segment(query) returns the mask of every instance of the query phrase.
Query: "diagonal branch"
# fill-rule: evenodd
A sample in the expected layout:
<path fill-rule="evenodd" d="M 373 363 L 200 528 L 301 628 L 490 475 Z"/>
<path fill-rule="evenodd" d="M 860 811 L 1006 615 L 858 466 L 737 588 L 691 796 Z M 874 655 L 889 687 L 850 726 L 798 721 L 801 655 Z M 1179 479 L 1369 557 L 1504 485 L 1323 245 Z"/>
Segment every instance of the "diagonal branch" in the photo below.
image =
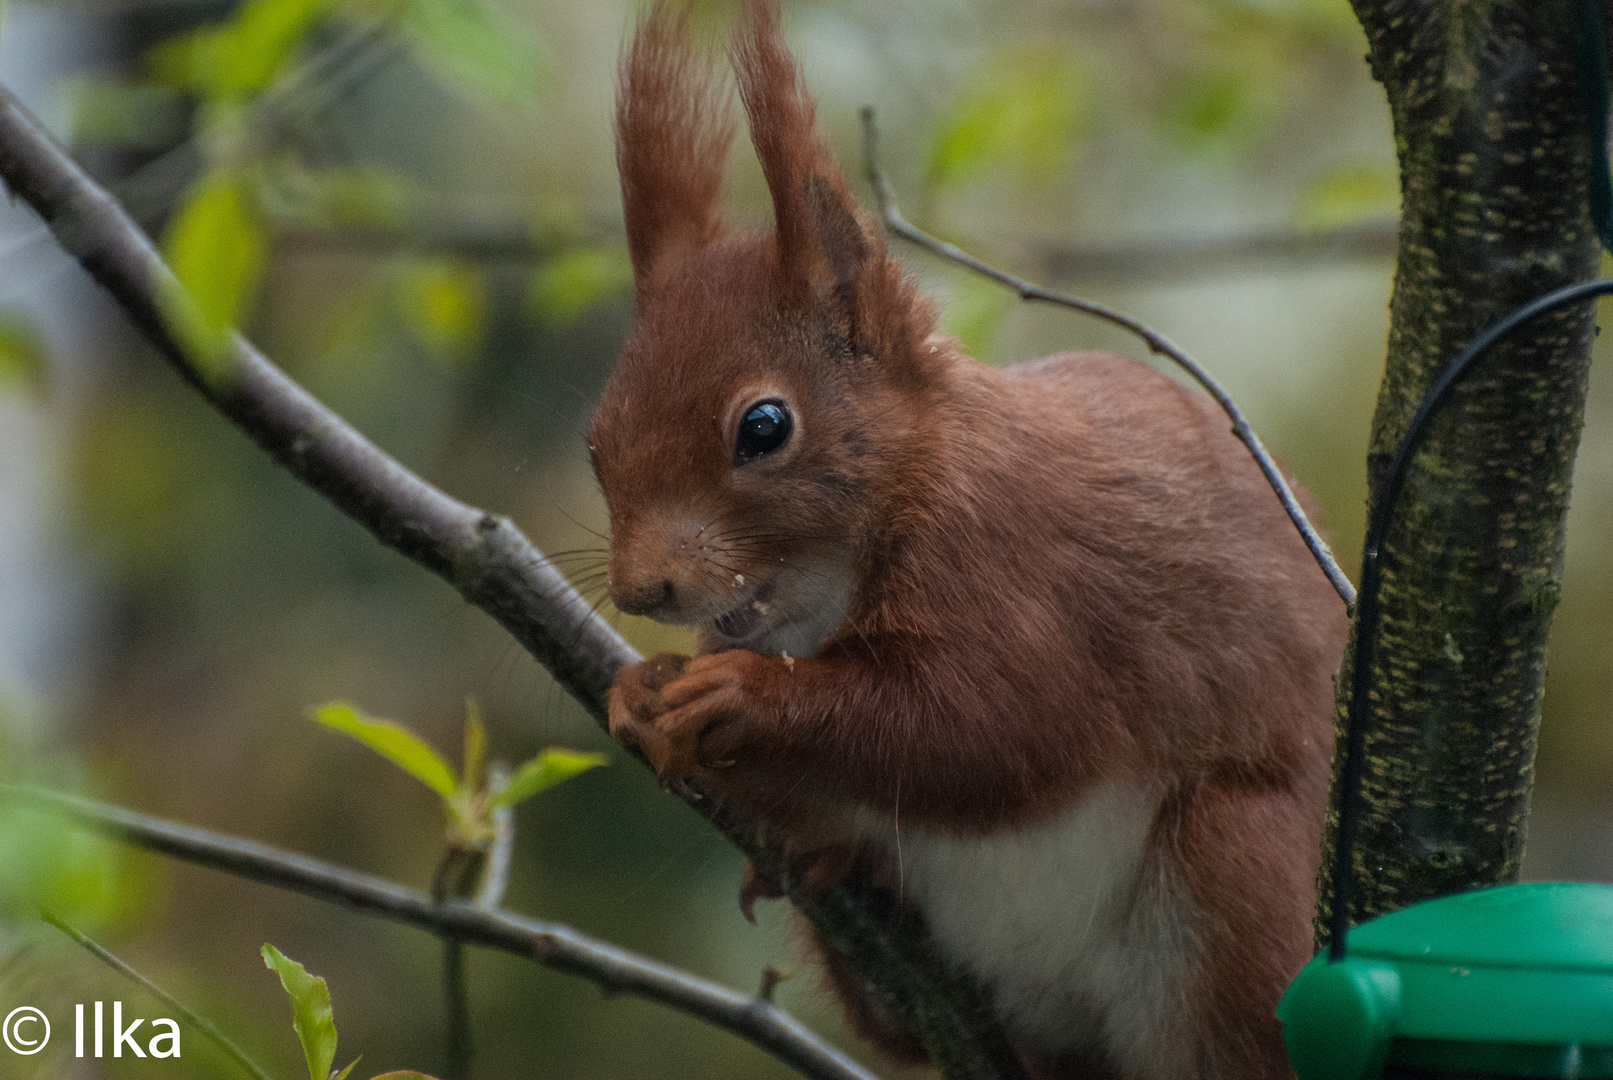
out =
<path fill-rule="evenodd" d="M 675 1008 L 738 1035 L 814 1080 L 876 1080 L 873 1076 L 763 997 L 746 995 L 599 940 L 561 924 L 544 922 L 458 900 L 439 903 L 427 894 L 387 880 L 273 847 L 50 791 L 3 784 L 0 795 L 32 804 L 128 843 L 265 884 L 294 891 L 428 931 L 450 942 L 475 944 L 524 957 L 544 966 L 589 979 L 608 994 L 631 994 Z"/>
<path fill-rule="evenodd" d="M 459 502 L 407 470 L 292 381 L 240 336 L 232 336 L 222 374 L 204 376 L 177 341 L 161 302 L 179 286 L 148 239 L 118 204 L 59 147 L 10 93 L 0 86 L 0 178 L 41 216 L 65 249 L 74 255 L 178 373 L 281 465 L 391 547 L 451 583 L 468 602 L 489 613 L 603 725 L 606 718 L 605 697 L 617 669 L 641 659 L 509 520 Z M 690 791 L 684 796 L 769 877 L 782 883 L 794 904 L 812 921 L 823 941 L 847 958 L 880 1003 L 921 1040 L 934 1064 L 951 1080 L 1019 1080 L 1024 1072 L 988 1005 L 984 991 L 944 962 L 918 916 L 858 869 L 833 888 L 808 888 L 788 862 L 781 842 L 764 834 L 759 824 Z"/>
<path fill-rule="evenodd" d="M 1140 337 L 1154 353 L 1168 357 L 1200 384 L 1232 421 L 1232 432 L 1249 451 L 1315 559 L 1347 606 L 1355 604 L 1355 590 L 1335 560 L 1328 544 L 1316 532 L 1281 471 L 1228 393 L 1208 371 L 1165 337 L 1139 321 L 1096 302 L 1044 288 L 996 268 L 952 245 L 917 229 L 900 214 L 891 185 L 879 169 L 876 156 L 877 134 L 872 106 L 863 107 L 865 175 L 875 192 L 881 218 L 888 230 L 931 253 L 965 267 L 1013 290 L 1023 299 L 1041 301 L 1088 314 L 1121 327 Z"/>

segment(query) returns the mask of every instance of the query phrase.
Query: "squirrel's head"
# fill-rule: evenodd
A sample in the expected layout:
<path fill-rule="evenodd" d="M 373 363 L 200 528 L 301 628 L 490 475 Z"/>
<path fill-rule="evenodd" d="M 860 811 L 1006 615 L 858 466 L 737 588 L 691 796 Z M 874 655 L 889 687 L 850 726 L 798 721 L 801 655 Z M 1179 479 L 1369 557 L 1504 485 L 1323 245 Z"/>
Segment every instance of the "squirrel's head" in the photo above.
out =
<path fill-rule="evenodd" d="M 685 19 L 657 4 L 622 58 L 617 104 L 617 153 L 637 299 L 637 321 L 591 425 L 589 448 L 611 517 L 610 595 L 620 610 L 700 628 L 735 646 L 808 654 L 840 620 L 853 589 L 859 545 L 880 522 L 923 417 L 922 366 L 916 358 L 935 321 L 931 305 L 915 293 L 814 129 L 814 110 L 783 42 L 777 12 L 764 0 L 747 2 L 731 53 L 751 133 L 774 202 L 773 228 L 742 235 L 726 230 L 720 215 L 723 164 L 732 135 L 725 81 L 689 44 Z"/>

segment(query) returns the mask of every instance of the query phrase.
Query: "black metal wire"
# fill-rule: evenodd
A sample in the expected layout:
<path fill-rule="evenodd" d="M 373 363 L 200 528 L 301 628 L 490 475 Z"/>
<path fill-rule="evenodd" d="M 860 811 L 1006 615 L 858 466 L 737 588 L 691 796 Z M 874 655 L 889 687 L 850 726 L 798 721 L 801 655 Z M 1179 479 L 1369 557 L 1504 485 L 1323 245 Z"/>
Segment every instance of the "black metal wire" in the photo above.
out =
<path fill-rule="evenodd" d="M 1451 389 L 1486 351 L 1521 325 L 1541 315 L 1581 300 L 1613 293 L 1613 279 L 1599 279 L 1562 287 L 1519 307 L 1478 336 L 1456 356 L 1423 399 L 1391 461 L 1382 492 L 1369 521 L 1358 592 L 1355 658 L 1352 673 L 1352 691 L 1347 713 L 1347 749 L 1340 780 L 1339 822 L 1332 876 L 1334 893 L 1330 919 L 1329 959 L 1337 962 L 1345 957 L 1347 932 L 1350 924 L 1354 842 L 1359 825 L 1361 788 L 1364 770 L 1365 728 L 1370 706 L 1369 697 L 1379 615 L 1380 553 L 1411 459 L 1424 440 L 1431 418 L 1448 399 Z"/>

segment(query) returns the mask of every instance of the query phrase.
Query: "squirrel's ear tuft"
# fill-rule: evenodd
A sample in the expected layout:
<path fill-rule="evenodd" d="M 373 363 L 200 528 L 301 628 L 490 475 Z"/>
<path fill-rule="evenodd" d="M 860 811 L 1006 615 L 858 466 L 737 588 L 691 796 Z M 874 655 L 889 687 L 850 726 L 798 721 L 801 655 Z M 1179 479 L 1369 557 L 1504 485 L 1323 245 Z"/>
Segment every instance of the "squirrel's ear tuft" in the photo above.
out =
<path fill-rule="evenodd" d="M 620 60 L 616 109 L 616 145 L 629 248 L 640 299 L 654 279 L 659 265 L 670 252 L 707 245 L 721 235 L 720 199 L 724 164 L 733 133 L 726 81 L 707 57 L 694 51 L 689 39 L 687 10 L 674 13 L 672 3 L 657 2 Z"/>
<path fill-rule="evenodd" d="M 855 324 L 861 309 L 860 290 L 871 266 L 886 259 L 882 241 L 853 196 L 841 171 L 815 129 L 815 109 L 784 42 L 779 15 L 772 0 L 747 0 L 733 47 L 733 60 L 751 134 L 774 204 L 779 267 L 788 294 L 804 307 L 831 301 Z"/>

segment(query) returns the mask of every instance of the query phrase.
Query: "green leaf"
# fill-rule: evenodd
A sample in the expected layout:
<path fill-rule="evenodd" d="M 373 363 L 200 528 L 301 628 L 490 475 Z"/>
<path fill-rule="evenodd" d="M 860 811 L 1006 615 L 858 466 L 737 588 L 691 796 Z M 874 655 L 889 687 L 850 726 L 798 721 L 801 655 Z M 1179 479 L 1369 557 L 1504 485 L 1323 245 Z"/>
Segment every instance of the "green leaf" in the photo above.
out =
<path fill-rule="evenodd" d="M 973 88 L 962 95 L 943 113 L 931 138 L 928 179 L 934 186 L 952 186 L 1005 164 L 1017 168 L 1027 179 L 1045 179 L 1066 160 L 1086 122 L 1086 73 L 1075 59 L 1056 51 L 1018 50 L 990 62 Z"/>
<path fill-rule="evenodd" d="M 534 275 L 528 297 L 529 309 L 546 323 L 558 325 L 570 322 L 589 308 L 627 290 L 633 283 L 632 267 L 625 247 L 575 249 L 545 263 Z"/>
<path fill-rule="evenodd" d="M 231 327 L 243 321 L 253 305 L 265 262 L 266 237 L 252 188 L 242 171 L 219 168 L 205 174 L 191 186 L 164 234 L 163 252 L 186 296 L 165 298 L 181 341 L 204 372 L 215 371 L 225 352 Z"/>
<path fill-rule="evenodd" d="M 416 337 L 441 360 L 457 360 L 467 357 L 480 342 L 486 319 L 486 292 L 482 276 L 467 264 L 454 260 L 441 260 L 422 265 L 404 274 L 399 287 L 399 310 L 405 324 Z"/>
<path fill-rule="evenodd" d="M 316 708 L 312 717 L 322 725 L 350 736 L 389 760 L 419 780 L 446 800 L 452 799 L 457 786 L 450 767 L 434 749 L 409 730 L 388 721 L 368 717 L 346 703 L 332 703 Z"/>
<path fill-rule="evenodd" d="M 606 764 L 607 760 L 605 754 L 577 752 L 561 748 L 549 748 L 516 769 L 507 786 L 490 801 L 493 807 L 514 805 L 587 770 Z"/>
<path fill-rule="evenodd" d="M 355 1059 L 329 1079 L 331 1080 L 345 1080 L 349 1074 L 362 1058 L 362 1054 L 360 1057 Z"/>
<path fill-rule="evenodd" d="M 265 944 L 261 951 L 266 966 L 277 973 L 293 1004 L 293 1025 L 304 1051 L 311 1080 L 328 1080 L 337 1044 L 337 1035 L 328 987 L 324 979 L 308 973 L 302 965 L 286 957 L 270 944 Z"/>
<path fill-rule="evenodd" d="M 42 339 L 36 327 L 21 312 L 0 309 L 0 392 L 11 390 L 37 390 L 43 386 L 46 374 L 45 351 Z"/>
<path fill-rule="evenodd" d="M 466 707 L 465 740 L 460 791 L 473 792 L 480 788 L 486 749 L 486 730 L 480 718 L 480 709 L 474 698 L 467 698 Z"/>
<path fill-rule="evenodd" d="M 530 39 L 526 26 L 510 18 L 502 9 L 469 0 L 405 0 L 401 24 L 418 57 L 443 80 L 495 101 L 510 103 L 535 97 L 541 66 L 535 43 Z"/>
<path fill-rule="evenodd" d="M 148 54 L 148 66 L 156 80 L 174 88 L 191 91 L 215 101 L 243 102 L 268 87 L 326 8 L 329 0 L 246 0 L 232 19 L 221 25 L 200 29 L 164 42 Z"/>
<path fill-rule="evenodd" d="M 415 1071 L 404 1070 L 396 1071 L 376 1075 L 372 1080 L 435 1080 L 435 1078 Z"/>

